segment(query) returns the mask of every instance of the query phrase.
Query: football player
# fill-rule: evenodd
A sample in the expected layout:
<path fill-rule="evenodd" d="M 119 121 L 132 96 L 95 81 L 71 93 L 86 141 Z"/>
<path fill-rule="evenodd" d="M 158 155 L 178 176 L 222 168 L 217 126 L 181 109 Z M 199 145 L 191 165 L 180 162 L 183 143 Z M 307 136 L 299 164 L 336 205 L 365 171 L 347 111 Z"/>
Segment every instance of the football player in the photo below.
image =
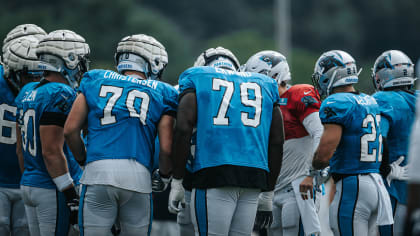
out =
<path fill-rule="evenodd" d="M 302 202 L 299 185 L 303 181 L 308 185 L 313 186 L 313 176 L 308 176 L 310 163 L 312 155 L 318 145 L 323 129 L 319 116 L 319 108 L 321 103 L 317 93 L 312 85 L 302 84 L 292 86 L 288 88 L 287 84 L 291 79 L 288 63 L 283 55 L 274 51 L 261 51 L 250 57 L 242 70 L 247 71 L 261 73 L 273 78 L 279 84 L 280 106 L 283 115 L 285 132 L 285 138 L 282 167 L 275 187 L 273 207 L 273 223 L 270 229 L 270 235 L 300 235 L 299 231 L 303 233 L 303 224 L 305 227 L 305 235 L 311 234 L 320 233 L 320 224 L 316 212 L 314 201 Z M 312 229 L 312 225 L 318 226 Z M 312 190 L 310 194 L 313 199 Z M 304 196 L 306 200 L 309 196 Z M 301 222 L 303 218 L 306 222 Z"/>
<path fill-rule="evenodd" d="M 358 82 L 359 71 L 357 71 L 356 63 L 352 56 L 343 51 L 334 50 L 323 53 L 315 64 L 313 79 L 314 85 L 322 97 L 327 97 L 322 103 L 320 110 L 320 118 L 324 126 L 324 131 L 314 157 L 311 169 L 320 170 L 330 165 L 332 176 L 336 184 L 336 193 L 330 208 L 330 225 L 335 235 L 368 235 L 369 229 L 377 225 L 393 224 L 391 204 L 379 171 L 382 155 L 382 137 L 379 126 L 381 117 L 379 107 L 376 101 L 373 97 L 356 91 L 352 85 Z M 313 190 L 309 187 L 301 190 L 305 193 Z"/>
<path fill-rule="evenodd" d="M 180 98 L 174 142 L 174 168 L 168 207 L 171 212 L 178 212 L 184 200 L 184 191 L 182 184 L 187 158 L 190 154 L 191 139 L 194 127 L 196 127 L 196 138 L 195 155 L 192 161 L 192 173 L 191 216 L 195 229 L 196 235 L 251 235 L 258 204 L 258 197 L 261 191 L 265 191 L 266 205 L 270 199 L 281 165 L 283 141 L 283 125 L 281 112 L 278 106 L 279 97 L 276 82 L 267 76 L 255 73 L 245 72 L 236 72 L 239 64 L 223 54 L 212 53 L 212 51 L 227 50 L 222 48 L 208 49 L 199 59 L 196 64 L 206 65 L 191 68 L 182 73 L 179 80 Z"/>
<path fill-rule="evenodd" d="M 75 188 L 82 173 L 81 169 L 64 142 L 63 126 L 76 95 L 75 89 L 81 76 L 87 69 L 88 63 L 89 47 L 81 36 L 69 30 L 58 30 L 50 33 L 37 44 L 36 53 L 40 62 L 37 67 L 45 72 L 40 82 L 33 82 L 24 86 L 15 100 L 17 105 L 17 115 L 18 119 L 17 140 L 19 155 L 23 155 L 24 167 L 21 183 L 22 194 L 31 235 L 67 235 L 71 225 L 77 224 L 77 214 L 78 198 Z"/>
<path fill-rule="evenodd" d="M 403 235 L 404 216 L 406 211 L 407 191 L 406 181 L 408 177 L 408 173 L 406 165 L 407 161 L 409 139 L 415 115 L 416 98 L 414 91 L 410 90 L 413 85 L 415 80 L 414 69 L 414 65 L 408 56 L 402 52 L 397 50 L 390 50 L 381 54 L 376 60 L 372 70 L 372 79 L 376 90 L 379 91 L 372 95 L 376 100 L 380 108 L 381 114 L 381 119 L 380 123 L 383 142 L 387 147 L 388 152 L 384 154 L 381 170 L 392 204 L 394 219 L 394 226 L 383 226 L 379 228 L 380 235 Z"/>
<path fill-rule="evenodd" d="M 408 192 L 407 211 L 405 221 L 405 228 L 404 235 L 413 236 L 419 236 L 420 234 L 420 173 L 418 169 L 420 165 L 420 99 L 417 99 L 416 112 L 416 118 L 413 125 L 413 129 L 410 142 L 409 155 L 410 159 L 408 164 L 409 166 L 409 181 Z M 418 78 L 420 71 L 418 70 L 420 65 L 417 61 L 416 69 Z"/>
<path fill-rule="evenodd" d="M 38 41 L 37 36 L 46 35 L 45 31 L 35 25 L 26 24 L 28 25 L 20 25 L 11 30 L 4 40 L 2 60 L 4 65 L 0 65 L 0 107 L 0 123 L 1 127 L 0 138 L 0 151 L 2 154 L 2 158 L 0 166 L 0 235 L 29 235 L 28 227 L 20 189 L 20 184 L 21 172 L 19 169 L 19 163 L 16 154 L 16 105 L 14 100 L 21 87 L 26 83 L 33 80 L 39 80 L 42 74 L 37 67 L 37 58 L 35 54 L 35 48 Z M 28 36 L 35 32 L 39 34 L 34 36 Z"/>
<path fill-rule="evenodd" d="M 191 198 L 192 184 L 192 162 L 194 158 L 195 153 L 196 137 L 196 130 L 194 127 L 191 139 L 191 143 L 190 154 L 187 159 L 187 163 L 185 173 L 183 180 L 183 186 L 185 190 L 184 201 L 185 199 L 185 205 L 181 207 L 179 212 L 177 215 L 177 222 L 179 225 L 180 235 L 187 236 L 194 236 L 194 228 L 191 217 L 190 202 Z M 211 61 L 206 58 L 222 57 L 222 56 L 230 59 L 234 66 L 233 68 L 227 68 L 236 71 L 239 66 L 239 62 L 235 55 L 229 50 L 219 47 L 215 48 L 217 49 L 211 48 L 200 54 L 194 63 L 193 67 L 203 66 L 207 66 Z M 212 65 L 216 67 L 226 68 L 220 62 L 219 64 Z"/>
<path fill-rule="evenodd" d="M 92 70 L 85 74 L 79 89 L 81 93 L 77 97 L 65 126 L 65 132 L 66 140 L 75 156 L 80 161 L 87 161 L 81 182 L 83 186 L 81 193 L 79 225 L 80 231 L 85 235 L 111 235 L 110 230 L 115 221 L 119 222 L 122 235 L 146 235 L 150 234 L 152 215 L 152 193 L 151 173 L 156 135 L 158 134 L 160 146 L 159 155 L 159 175 L 169 179 L 171 167 L 169 156 L 171 152 L 173 127 L 177 106 L 178 93 L 172 86 L 159 80 L 168 62 L 167 53 L 163 45 L 154 38 L 143 34 L 138 34 L 125 37 L 119 42 L 115 56 L 118 73 L 108 70 Z M 88 130 L 87 140 L 88 144 L 86 151 L 79 133 L 85 124 Z"/>

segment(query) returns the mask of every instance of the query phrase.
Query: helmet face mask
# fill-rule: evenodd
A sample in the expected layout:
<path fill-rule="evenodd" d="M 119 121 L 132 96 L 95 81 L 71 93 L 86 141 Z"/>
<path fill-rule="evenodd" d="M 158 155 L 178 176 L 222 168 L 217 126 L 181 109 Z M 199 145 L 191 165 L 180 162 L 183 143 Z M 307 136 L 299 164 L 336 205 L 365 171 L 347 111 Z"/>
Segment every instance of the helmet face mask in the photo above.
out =
<path fill-rule="evenodd" d="M 377 58 L 373 67 L 371 76 L 374 87 L 377 90 L 384 90 L 390 88 L 396 87 L 407 86 L 411 87 L 416 79 L 414 72 L 414 65 L 411 60 L 407 55 L 400 51 L 396 50 L 390 50 L 383 53 Z"/>
<path fill-rule="evenodd" d="M 77 87 L 83 75 L 89 68 L 89 58 L 90 50 L 88 45 L 85 41 L 84 38 L 72 31 L 66 30 L 58 30 L 52 32 L 39 42 L 36 52 L 40 61 L 38 68 L 45 71 L 59 72 L 66 80 L 73 89 Z"/>
<path fill-rule="evenodd" d="M 274 79 L 279 85 L 283 83 L 291 80 L 291 76 L 289 66 L 285 57 L 281 54 L 275 51 L 265 50 L 267 51 L 262 51 L 255 54 L 249 58 L 243 69 L 243 71 L 260 73 L 268 76 Z"/>
<path fill-rule="evenodd" d="M 362 70 L 357 71 L 355 60 L 347 53 L 343 51 L 337 50 L 333 50 L 322 54 L 315 64 L 314 72 L 312 76 L 312 81 L 314 86 L 318 91 L 319 95 L 322 97 L 326 97 L 332 94 L 333 89 L 337 87 L 354 84 L 358 82 L 358 76 Z"/>

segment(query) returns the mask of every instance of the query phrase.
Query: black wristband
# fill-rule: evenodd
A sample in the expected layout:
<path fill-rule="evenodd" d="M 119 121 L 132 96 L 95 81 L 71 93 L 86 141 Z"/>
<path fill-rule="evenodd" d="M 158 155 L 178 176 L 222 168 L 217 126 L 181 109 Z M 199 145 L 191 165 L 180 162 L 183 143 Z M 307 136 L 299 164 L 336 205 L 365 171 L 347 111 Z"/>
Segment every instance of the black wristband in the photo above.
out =
<path fill-rule="evenodd" d="M 161 169 L 158 170 L 159 175 L 163 178 L 170 178 L 171 177 L 171 173 L 170 173 L 166 175 L 162 174 L 163 173 L 159 170 Z"/>

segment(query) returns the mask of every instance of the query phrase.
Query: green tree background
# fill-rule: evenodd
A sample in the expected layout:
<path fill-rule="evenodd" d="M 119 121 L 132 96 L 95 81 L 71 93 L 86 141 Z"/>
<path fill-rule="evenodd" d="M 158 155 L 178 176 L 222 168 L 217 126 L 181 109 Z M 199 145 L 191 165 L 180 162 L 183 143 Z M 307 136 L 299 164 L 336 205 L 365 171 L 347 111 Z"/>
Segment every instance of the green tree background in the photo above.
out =
<path fill-rule="evenodd" d="M 176 83 L 180 73 L 192 65 L 198 55 L 204 50 L 210 47 L 222 46 L 231 49 L 237 56 L 241 63 L 245 63 L 250 56 L 260 50 L 275 50 L 274 31 L 274 0 L 211 0 L 135 0 L 75 0 L 71 1 L 31 0 L 16 0 L 2 3 L 0 10 L 0 37 L 4 37 L 14 26 L 24 23 L 34 23 L 49 31 L 60 29 L 71 29 L 85 37 L 91 48 L 92 67 L 114 69 L 115 65 L 113 57 L 118 41 L 126 35 L 141 33 L 152 35 L 165 45 L 169 55 L 169 63 L 164 74 L 164 80 L 172 84 Z M 420 22 L 420 1 L 404 0 L 307 0 L 303 1 L 291 1 L 292 50 L 290 63 L 293 83 L 309 83 L 315 61 L 322 52 L 333 49 L 341 49 L 347 51 L 355 57 L 359 67 L 363 67 L 358 88 L 369 93 L 373 91 L 370 77 L 372 64 L 378 55 L 387 49 L 398 49 L 403 51 L 416 61 L 420 52 L 420 31 L 415 31 Z"/>

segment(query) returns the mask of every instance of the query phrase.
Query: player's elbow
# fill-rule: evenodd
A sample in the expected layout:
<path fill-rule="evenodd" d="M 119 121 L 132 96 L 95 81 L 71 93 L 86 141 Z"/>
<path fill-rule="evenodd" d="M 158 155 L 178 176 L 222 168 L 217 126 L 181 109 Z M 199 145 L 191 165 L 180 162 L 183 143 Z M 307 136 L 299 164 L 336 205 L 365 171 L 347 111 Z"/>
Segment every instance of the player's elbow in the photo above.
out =
<path fill-rule="evenodd" d="M 192 123 L 187 121 L 188 120 L 179 120 L 181 121 L 177 121 L 177 123 L 175 131 L 176 136 L 180 137 L 184 137 L 192 135 L 193 125 Z"/>
<path fill-rule="evenodd" d="M 65 124 L 63 133 L 66 140 L 72 139 L 70 138 L 75 135 L 79 135 L 81 130 L 80 128 L 79 130 L 79 128 L 72 125 L 71 124 L 71 123 L 66 122 L 66 124 Z"/>

